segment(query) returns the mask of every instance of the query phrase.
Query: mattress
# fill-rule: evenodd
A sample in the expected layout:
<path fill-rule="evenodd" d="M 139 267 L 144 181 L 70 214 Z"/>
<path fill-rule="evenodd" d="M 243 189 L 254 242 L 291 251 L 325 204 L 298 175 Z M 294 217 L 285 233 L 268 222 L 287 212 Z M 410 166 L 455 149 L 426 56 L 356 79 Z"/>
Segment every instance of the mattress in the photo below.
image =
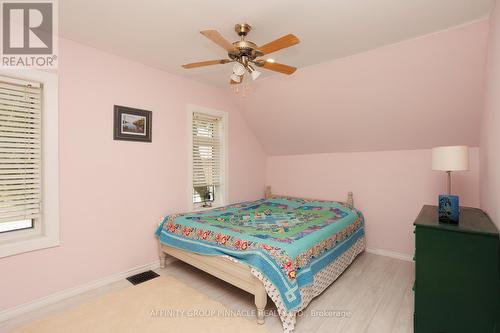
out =
<path fill-rule="evenodd" d="M 208 255 L 229 256 L 240 262 L 247 264 L 273 284 L 280 296 L 286 312 L 301 309 L 304 305 L 304 298 L 301 292 L 305 287 L 314 283 L 315 276 L 353 246 L 360 238 L 364 238 L 364 219 L 361 211 L 348 207 L 345 203 L 280 197 L 235 204 L 210 210 L 191 213 L 167 215 L 155 233 L 162 243 L 172 247 L 200 254 Z"/>

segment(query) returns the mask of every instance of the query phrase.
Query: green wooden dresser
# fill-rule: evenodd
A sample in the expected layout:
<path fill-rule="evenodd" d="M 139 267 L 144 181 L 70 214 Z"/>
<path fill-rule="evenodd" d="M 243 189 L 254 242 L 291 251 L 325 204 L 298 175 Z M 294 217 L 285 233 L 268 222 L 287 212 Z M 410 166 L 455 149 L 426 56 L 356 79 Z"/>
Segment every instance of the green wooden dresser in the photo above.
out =
<path fill-rule="evenodd" d="M 500 315 L 499 234 L 493 223 L 481 209 L 461 207 L 460 221 L 458 225 L 440 224 L 438 220 L 438 207 L 425 205 L 414 222 L 416 243 L 415 256 L 415 271 L 416 275 L 414 287 L 415 294 L 414 333 L 500 333 Z"/>

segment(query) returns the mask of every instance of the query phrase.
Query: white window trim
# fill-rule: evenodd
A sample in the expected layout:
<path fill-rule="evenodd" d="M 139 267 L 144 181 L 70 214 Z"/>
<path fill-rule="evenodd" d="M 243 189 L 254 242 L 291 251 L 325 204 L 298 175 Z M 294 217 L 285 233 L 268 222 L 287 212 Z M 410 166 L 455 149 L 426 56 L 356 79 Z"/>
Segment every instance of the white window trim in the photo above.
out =
<path fill-rule="evenodd" d="M 227 112 L 225 112 L 196 105 L 188 104 L 186 110 L 187 110 L 188 146 L 187 153 L 188 151 L 188 164 L 189 168 L 188 177 L 187 206 L 189 211 L 199 211 L 223 206 L 227 204 L 228 197 L 228 132 L 229 116 Z M 223 136 L 221 141 L 223 161 L 222 163 L 220 192 L 216 197 L 210 208 L 205 208 L 193 203 L 193 158 L 192 154 L 193 148 L 193 130 L 192 132 L 193 114 L 193 113 L 197 112 L 221 118 L 223 128 L 221 132 Z"/>
<path fill-rule="evenodd" d="M 42 126 L 42 200 L 41 217 L 35 228 L 31 229 L 7 232 L 0 235 L 0 258 L 36 250 L 58 246 L 60 242 L 59 223 L 59 142 L 58 134 L 59 132 L 58 123 L 58 74 L 43 71 L 28 69 L 8 69 L 0 68 L 0 75 L 30 81 L 43 83 Z"/>

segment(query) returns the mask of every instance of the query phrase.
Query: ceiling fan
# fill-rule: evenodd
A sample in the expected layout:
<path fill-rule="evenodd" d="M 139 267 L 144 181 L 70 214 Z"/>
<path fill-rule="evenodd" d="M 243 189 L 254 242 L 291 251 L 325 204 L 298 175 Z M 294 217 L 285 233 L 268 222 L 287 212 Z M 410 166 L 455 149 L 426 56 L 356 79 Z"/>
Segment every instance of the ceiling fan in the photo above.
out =
<path fill-rule="evenodd" d="M 289 75 L 295 72 L 298 68 L 274 62 L 271 58 L 266 60 L 257 58 L 294 45 L 299 43 L 300 41 L 294 34 L 289 34 L 263 45 L 259 47 L 254 43 L 244 39 L 251 30 L 251 25 L 244 23 L 235 25 L 235 31 L 240 37 L 240 41 L 231 43 L 227 40 L 216 30 L 206 30 L 200 31 L 200 33 L 227 51 L 229 59 L 212 60 L 186 64 L 181 66 L 186 69 L 221 64 L 225 64 L 235 62 L 230 80 L 230 84 L 240 84 L 243 80 L 245 73 L 249 72 L 253 80 L 257 79 L 261 73 L 252 65 L 285 74 Z"/>

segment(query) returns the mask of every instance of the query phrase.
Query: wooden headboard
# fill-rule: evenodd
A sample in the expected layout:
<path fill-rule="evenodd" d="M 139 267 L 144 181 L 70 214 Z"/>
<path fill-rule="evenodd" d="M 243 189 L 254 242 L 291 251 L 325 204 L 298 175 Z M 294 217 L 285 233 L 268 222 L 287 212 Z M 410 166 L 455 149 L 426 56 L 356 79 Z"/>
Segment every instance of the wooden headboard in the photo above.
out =
<path fill-rule="evenodd" d="M 274 197 L 290 197 L 292 196 L 284 195 L 280 195 L 272 194 L 271 187 L 272 186 L 266 186 L 264 195 L 266 199 Z M 353 192 L 351 191 L 350 190 L 347 194 L 347 198 L 346 202 L 349 207 L 353 208 L 354 206 Z M 301 199 L 316 200 L 326 200 L 324 199 L 317 199 L 303 198 Z"/>

